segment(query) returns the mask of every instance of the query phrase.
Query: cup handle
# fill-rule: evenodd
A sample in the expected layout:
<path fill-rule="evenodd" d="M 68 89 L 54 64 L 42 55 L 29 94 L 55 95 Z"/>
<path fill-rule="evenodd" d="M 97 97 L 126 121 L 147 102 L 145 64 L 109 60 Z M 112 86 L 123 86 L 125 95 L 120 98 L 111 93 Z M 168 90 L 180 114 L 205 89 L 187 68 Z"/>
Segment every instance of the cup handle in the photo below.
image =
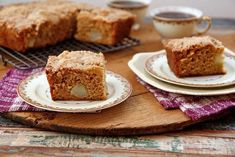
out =
<path fill-rule="evenodd" d="M 198 24 L 200 24 L 202 21 L 206 21 L 207 23 L 207 28 L 206 26 L 205 30 L 199 32 L 198 30 L 196 34 L 199 35 L 205 34 L 211 27 L 212 23 L 211 17 L 207 16 L 204 16 L 202 17 L 201 18 Z"/>

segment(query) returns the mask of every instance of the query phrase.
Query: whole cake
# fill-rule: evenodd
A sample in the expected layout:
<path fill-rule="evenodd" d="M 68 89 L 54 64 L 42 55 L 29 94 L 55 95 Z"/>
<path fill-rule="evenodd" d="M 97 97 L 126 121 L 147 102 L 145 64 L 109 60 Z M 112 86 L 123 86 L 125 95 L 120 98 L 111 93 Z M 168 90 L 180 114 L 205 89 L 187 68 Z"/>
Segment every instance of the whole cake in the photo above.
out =
<path fill-rule="evenodd" d="M 7 6 L 0 9 L 0 45 L 20 52 L 25 52 L 27 49 L 34 48 L 44 47 L 48 45 L 53 45 L 59 42 L 72 37 L 75 31 L 76 27 L 76 13 L 83 9 L 86 10 L 89 8 L 83 4 L 76 4 L 71 2 L 58 0 L 59 1 L 52 0 L 50 1 L 42 1 L 34 2 L 23 4 L 19 4 Z"/>
<path fill-rule="evenodd" d="M 173 71 L 175 75 L 179 77 L 196 76 L 212 75 L 219 74 L 225 74 L 224 63 L 224 47 L 221 42 L 209 36 L 200 36 L 196 37 L 187 37 L 179 39 L 170 39 L 166 41 L 162 41 L 165 48 L 167 55 L 168 64 L 169 64 L 171 70 Z"/>
<path fill-rule="evenodd" d="M 50 89 L 51 96 L 53 100 L 102 100 L 107 98 L 107 91 L 105 77 L 105 61 L 104 57 L 102 53 L 95 53 L 88 51 L 65 51 L 58 56 L 49 56 L 47 65 L 45 70 Z"/>
<path fill-rule="evenodd" d="M 135 19 L 134 15 L 128 12 L 120 10 L 105 8 L 98 8 L 91 11 L 84 11 L 80 12 L 77 16 L 77 27 L 75 35 L 74 34 L 75 39 L 76 39 L 89 42 L 97 43 L 109 45 L 113 45 L 117 43 L 123 39 L 125 37 L 129 36 L 131 28 L 134 23 Z"/>
<path fill-rule="evenodd" d="M 76 32 L 75 38 L 79 40 L 89 41 L 91 42 L 107 44 L 114 44 L 129 35 L 130 29 L 133 22 L 133 15 L 127 12 L 109 9 L 111 10 L 106 11 L 100 8 L 87 4 L 72 2 L 65 0 L 43 0 L 29 3 L 11 5 L 0 8 L 0 46 L 6 47 L 19 52 L 25 52 L 27 49 L 44 47 L 48 45 L 53 45 L 57 43 L 73 37 L 75 32 Z"/>

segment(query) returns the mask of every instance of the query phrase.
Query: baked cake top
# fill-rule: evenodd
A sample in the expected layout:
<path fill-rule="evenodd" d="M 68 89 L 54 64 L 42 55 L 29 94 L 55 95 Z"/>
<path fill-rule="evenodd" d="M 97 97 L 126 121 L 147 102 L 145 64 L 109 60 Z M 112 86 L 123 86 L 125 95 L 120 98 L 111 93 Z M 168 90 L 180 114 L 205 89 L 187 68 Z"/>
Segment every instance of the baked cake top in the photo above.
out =
<path fill-rule="evenodd" d="M 135 14 L 134 16 L 132 13 L 125 11 L 116 9 L 106 8 L 97 8 L 91 11 L 92 12 L 83 11 L 79 13 L 79 17 L 86 16 L 84 17 L 88 16 L 91 17 L 96 20 L 99 20 L 107 22 L 114 22 L 125 19 L 132 19 L 134 22 L 135 18 Z"/>
<path fill-rule="evenodd" d="M 106 62 L 103 54 L 101 53 L 96 53 L 89 51 L 63 51 L 60 55 L 56 56 L 49 56 L 48 61 L 46 68 L 49 69 L 53 70 L 51 71 L 56 71 L 60 69 L 66 68 L 67 69 L 80 69 L 84 70 L 93 68 L 94 67 L 99 67 L 104 68 Z"/>
<path fill-rule="evenodd" d="M 28 3 L 24 4 L 17 4 L 6 6 L 0 9 L 0 26 L 4 25 L 9 28 L 13 28 L 17 30 L 21 30 L 29 28 L 34 26 L 39 27 L 41 24 L 46 22 L 57 23 L 59 19 L 68 17 L 80 10 L 89 10 L 92 8 L 85 4 L 81 4 L 64 0 L 44 0 L 46 1 L 41 1 Z"/>
<path fill-rule="evenodd" d="M 209 36 L 195 36 L 193 37 L 186 37 L 179 39 L 171 39 L 164 41 L 163 42 L 164 46 L 170 48 L 171 48 L 172 51 L 180 51 L 187 50 L 193 47 L 202 47 L 210 45 L 214 46 L 216 48 L 222 48 L 224 47 L 221 42 Z"/>

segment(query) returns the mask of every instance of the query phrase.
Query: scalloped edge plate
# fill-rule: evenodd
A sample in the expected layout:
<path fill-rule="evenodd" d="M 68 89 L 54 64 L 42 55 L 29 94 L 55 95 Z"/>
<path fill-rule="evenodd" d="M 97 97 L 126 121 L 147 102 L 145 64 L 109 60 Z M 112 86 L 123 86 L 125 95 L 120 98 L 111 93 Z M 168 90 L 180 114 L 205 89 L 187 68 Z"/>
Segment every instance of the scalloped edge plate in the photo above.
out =
<path fill-rule="evenodd" d="M 180 78 L 175 75 L 171 70 L 167 62 L 166 52 L 162 51 L 157 54 L 150 57 L 146 60 L 145 65 L 145 69 L 149 74 L 158 79 L 166 82 L 178 85 L 192 87 L 208 88 L 221 87 L 230 85 L 235 84 L 235 55 L 232 55 L 225 51 L 224 56 L 224 65 L 226 72 L 226 74 L 220 75 L 200 76 L 194 77 L 188 77 Z"/>
<path fill-rule="evenodd" d="M 46 76 L 44 72 L 37 73 L 29 76 L 25 79 L 20 82 L 18 86 L 17 91 L 18 95 L 27 103 L 35 107 L 51 111 L 66 112 L 77 112 L 81 113 L 83 112 L 87 113 L 92 112 L 96 112 L 119 104 L 125 100 L 131 95 L 132 91 L 132 87 L 128 80 L 120 75 L 110 71 L 106 71 L 106 80 L 108 91 L 108 97 L 106 100 L 96 101 L 53 101 L 51 98 L 49 86 Z"/>

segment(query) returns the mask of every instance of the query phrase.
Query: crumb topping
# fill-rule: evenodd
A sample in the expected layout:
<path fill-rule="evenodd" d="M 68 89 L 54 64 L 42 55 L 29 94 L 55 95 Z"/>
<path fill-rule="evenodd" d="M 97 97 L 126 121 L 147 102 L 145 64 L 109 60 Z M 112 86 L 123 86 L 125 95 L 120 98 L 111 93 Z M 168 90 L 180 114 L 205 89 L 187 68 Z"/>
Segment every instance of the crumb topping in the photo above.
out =
<path fill-rule="evenodd" d="M 104 55 L 101 53 L 96 53 L 89 51 L 64 51 L 58 56 L 49 56 L 47 67 L 51 68 L 54 71 L 58 70 L 62 68 L 81 69 L 85 70 L 88 69 L 92 68 L 95 66 L 96 66 L 104 68 L 106 61 L 105 63 Z"/>
<path fill-rule="evenodd" d="M 77 11 L 82 10 L 88 10 L 92 8 L 85 4 L 79 4 L 77 3 L 64 0 L 46 0 L 42 1 L 39 1 L 30 3 L 20 4 L 11 5 L 4 7 L 0 10 L 0 25 L 6 24 L 5 25 L 9 28 L 13 28 L 19 30 L 26 29 L 32 27 L 40 27 L 40 25 L 44 23 L 49 21 L 54 23 L 58 22 L 60 18 L 64 18 L 71 15 Z"/>
<path fill-rule="evenodd" d="M 212 45 L 216 48 L 223 48 L 222 42 L 219 41 L 209 36 L 197 36 L 193 37 L 186 37 L 179 39 L 171 39 L 167 41 L 163 42 L 163 44 L 167 47 L 171 47 L 172 49 L 172 51 L 181 51 L 187 49 L 188 49 L 193 46 L 197 46 L 204 47 L 202 46 Z"/>

